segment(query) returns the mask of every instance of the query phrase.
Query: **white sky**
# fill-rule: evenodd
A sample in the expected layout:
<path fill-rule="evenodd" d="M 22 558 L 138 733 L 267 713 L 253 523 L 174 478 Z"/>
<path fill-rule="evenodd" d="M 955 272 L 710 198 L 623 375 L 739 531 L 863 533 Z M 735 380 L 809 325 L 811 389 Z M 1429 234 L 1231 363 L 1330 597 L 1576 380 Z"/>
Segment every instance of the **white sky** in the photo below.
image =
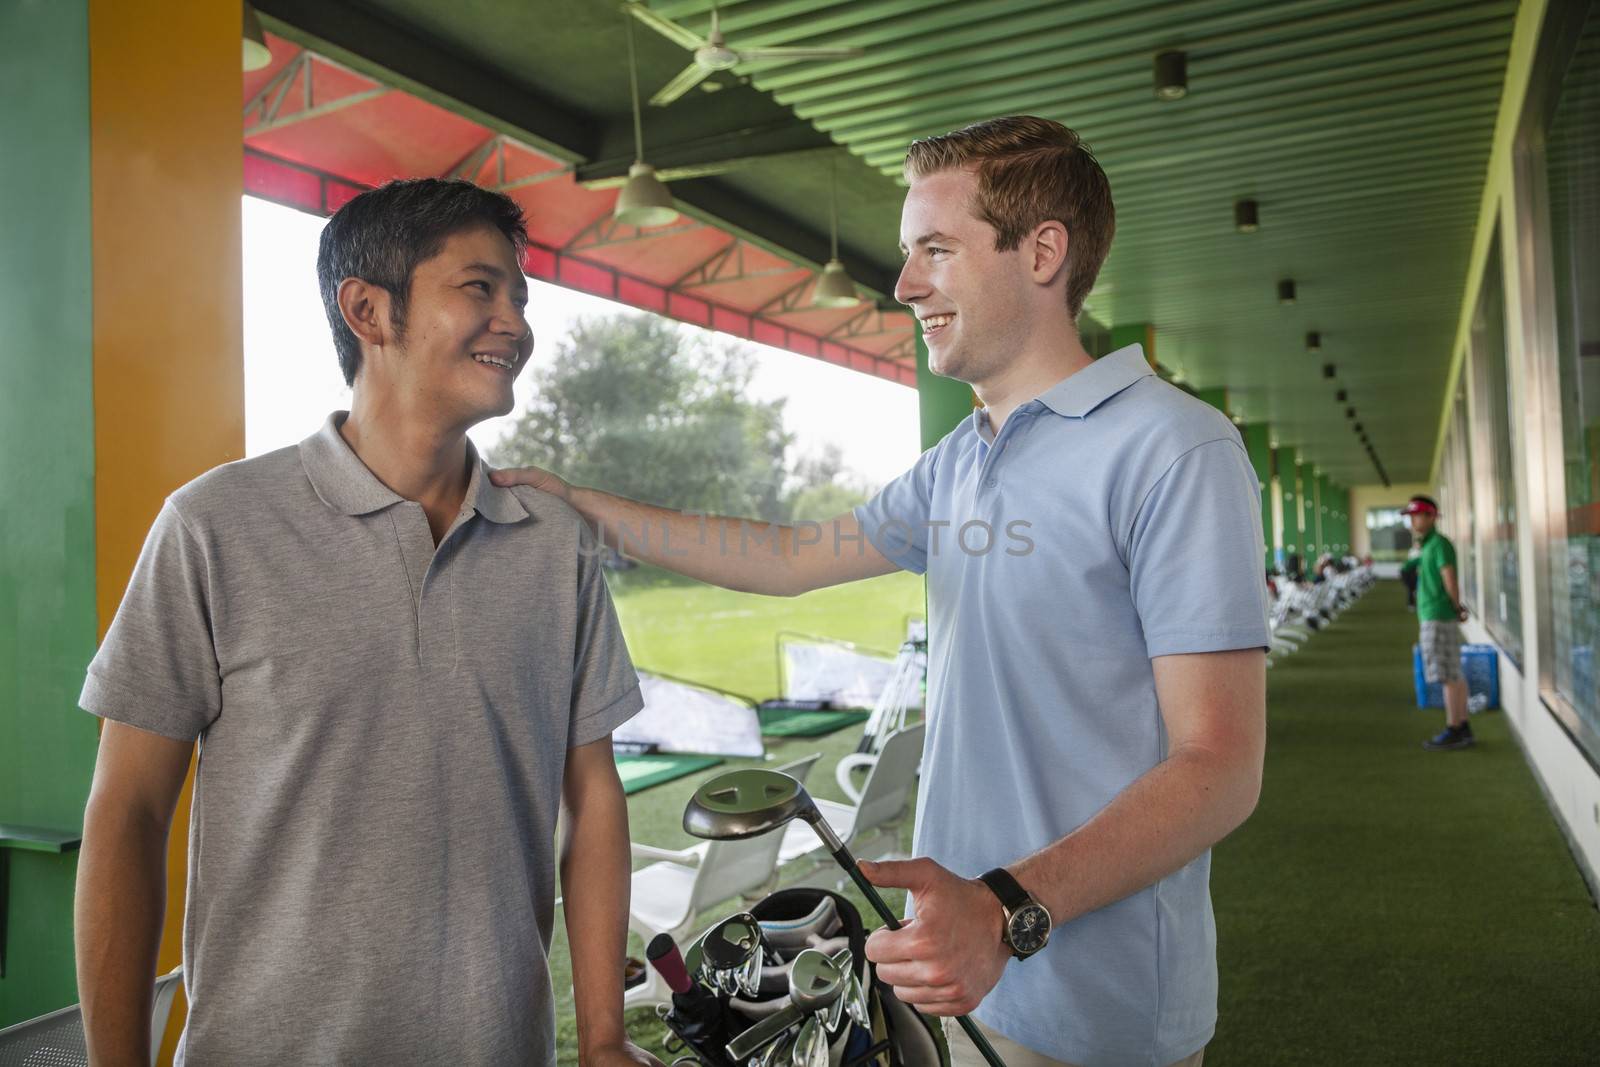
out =
<path fill-rule="evenodd" d="M 317 287 L 314 267 L 323 219 L 247 196 L 243 202 L 246 453 L 252 456 L 297 442 L 316 431 L 331 410 L 349 407 L 349 392 L 343 383 Z M 919 452 L 918 403 L 914 389 L 768 346 L 745 342 L 754 352 L 755 373 L 751 393 L 756 400 L 787 398 L 785 425 L 796 437 L 789 458 L 820 452 L 828 442 L 839 445 L 847 467 L 875 488 L 911 466 Z M 623 305 L 530 279 L 529 320 L 537 337 L 533 362 L 515 384 L 517 408 L 513 415 L 479 424 L 469 434 L 482 450 L 494 445 L 525 406 L 532 391 L 532 370 L 555 354 L 556 343 L 579 315 L 618 311 Z"/>

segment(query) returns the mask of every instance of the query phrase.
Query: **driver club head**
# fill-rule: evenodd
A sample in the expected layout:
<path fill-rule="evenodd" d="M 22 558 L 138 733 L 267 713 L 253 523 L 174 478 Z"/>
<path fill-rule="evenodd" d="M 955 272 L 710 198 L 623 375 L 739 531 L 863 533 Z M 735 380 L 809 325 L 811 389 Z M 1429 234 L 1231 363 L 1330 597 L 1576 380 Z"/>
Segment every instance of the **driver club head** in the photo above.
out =
<path fill-rule="evenodd" d="M 743 768 L 710 778 L 697 789 L 686 807 L 683 818 L 683 829 L 694 837 L 711 840 L 738 840 L 754 837 L 787 824 L 798 817 L 815 824 L 822 819 L 815 803 L 801 784 L 794 778 L 782 772 L 760 768 Z"/>

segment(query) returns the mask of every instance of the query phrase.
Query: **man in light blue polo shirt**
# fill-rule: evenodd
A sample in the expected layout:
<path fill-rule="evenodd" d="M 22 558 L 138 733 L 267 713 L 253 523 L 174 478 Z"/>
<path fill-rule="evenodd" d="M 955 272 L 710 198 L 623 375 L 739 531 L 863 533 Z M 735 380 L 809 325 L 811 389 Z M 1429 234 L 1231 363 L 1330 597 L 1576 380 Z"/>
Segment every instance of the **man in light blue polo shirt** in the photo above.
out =
<path fill-rule="evenodd" d="M 1138 345 L 1093 361 L 1078 340 L 1075 319 L 1111 244 L 1113 212 L 1106 176 L 1073 132 L 1048 120 L 1009 117 L 913 144 L 900 235 L 907 258 L 895 293 L 920 319 L 933 372 L 971 383 L 983 405 L 873 500 L 811 537 L 797 528 L 688 516 L 572 486 L 540 470 L 496 474 L 562 495 L 612 541 L 626 528 L 630 550 L 666 567 L 736 589 L 786 595 L 901 568 L 927 574 L 930 614 L 929 721 L 913 861 L 862 865 L 873 882 L 910 890 L 914 922 L 872 935 L 867 952 L 902 999 L 935 1016 L 973 1012 L 1008 1065 L 1198 1065 L 1216 1022 L 1215 932 L 1208 891 L 1209 847 L 1246 819 L 1258 797 L 1264 740 L 1264 647 L 1268 644 L 1257 483 L 1237 433 L 1224 416 L 1155 377 Z M 947 1025 L 955 1065 L 981 1062 L 960 1030 Z"/>

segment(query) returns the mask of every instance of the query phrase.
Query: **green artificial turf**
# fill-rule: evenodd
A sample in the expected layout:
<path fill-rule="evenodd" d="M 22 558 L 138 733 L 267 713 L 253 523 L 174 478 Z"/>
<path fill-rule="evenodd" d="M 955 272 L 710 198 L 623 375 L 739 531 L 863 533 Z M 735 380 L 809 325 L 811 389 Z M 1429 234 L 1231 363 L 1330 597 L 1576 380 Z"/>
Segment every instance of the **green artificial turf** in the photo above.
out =
<path fill-rule="evenodd" d="M 1442 725 L 1442 713 L 1414 708 L 1410 653 L 1416 627 L 1397 584 L 1382 584 L 1326 631 L 1269 672 L 1269 740 L 1262 802 L 1249 822 L 1214 851 L 1212 889 L 1218 929 L 1221 1022 L 1206 1055 L 1207 1067 L 1279 1065 L 1589 1065 L 1600 1063 L 1600 917 L 1501 713 L 1474 715 L 1478 747 L 1457 753 L 1425 753 L 1419 744 Z M 876 592 L 865 582 L 789 601 L 738 597 L 721 591 L 649 580 L 612 585 L 639 665 L 760 696 L 776 690 L 772 639 L 778 630 L 801 628 L 891 648 L 904 620 L 921 602 L 921 583 L 892 576 Z M 733 761 L 629 797 L 632 837 L 674 849 L 692 843 L 679 824 L 684 804 L 703 778 L 751 762 Z M 848 729 L 823 738 L 773 740 L 768 749 L 775 762 L 823 751 L 807 783 L 816 796 L 843 799 L 831 773 L 838 758 L 855 748 L 859 732 Z M 559 913 L 551 961 L 557 1004 L 560 1063 L 577 1063 L 566 941 Z M 625 1020 L 634 1039 L 662 1056 L 663 1026 L 645 1009 Z M 809 617 L 797 622 L 783 610 L 803 603 Z M 845 892 L 867 916 L 870 911 L 852 886 Z M 733 910 L 730 906 L 702 917 L 702 924 Z M 904 895 L 885 894 L 898 912 Z M 901 841 L 909 849 L 909 819 Z"/>
<path fill-rule="evenodd" d="M 1384 583 L 1269 674 L 1269 735 L 1262 801 L 1249 822 L 1214 850 L 1212 888 L 1219 943 L 1220 1019 L 1206 1067 L 1270 1064 L 1600 1064 L 1600 916 L 1504 718 L 1497 710 L 1472 716 L 1477 747 L 1443 754 L 1423 750 L 1420 743 L 1443 725 L 1443 714 L 1415 709 L 1410 648 L 1417 631 L 1398 584 Z"/>

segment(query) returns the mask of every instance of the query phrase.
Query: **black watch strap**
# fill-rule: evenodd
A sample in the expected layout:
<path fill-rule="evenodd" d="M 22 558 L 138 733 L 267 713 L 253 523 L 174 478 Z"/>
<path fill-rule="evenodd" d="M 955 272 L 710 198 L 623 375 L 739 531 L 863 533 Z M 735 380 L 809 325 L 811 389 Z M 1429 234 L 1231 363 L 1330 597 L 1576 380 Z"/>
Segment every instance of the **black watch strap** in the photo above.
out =
<path fill-rule="evenodd" d="M 980 879 L 996 894 L 1008 912 L 1014 912 L 1032 902 L 1032 898 L 1005 868 L 996 868 L 980 875 Z"/>

